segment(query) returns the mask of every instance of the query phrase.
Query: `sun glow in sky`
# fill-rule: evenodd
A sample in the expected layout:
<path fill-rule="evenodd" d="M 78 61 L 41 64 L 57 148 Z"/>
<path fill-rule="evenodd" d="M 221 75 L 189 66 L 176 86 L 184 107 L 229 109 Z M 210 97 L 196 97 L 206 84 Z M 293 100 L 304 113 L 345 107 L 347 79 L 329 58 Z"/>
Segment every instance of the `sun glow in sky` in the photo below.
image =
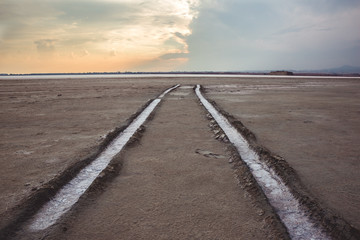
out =
<path fill-rule="evenodd" d="M 42 0 L 28 1 L 5 0 L 1 2 L 0 11 L 1 53 L 0 68 L 1 72 L 66 72 L 121 71 L 137 68 L 157 59 L 159 70 L 169 70 L 186 62 L 186 58 L 180 58 L 161 64 L 161 56 L 168 54 L 188 54 L 188 46 L 185 39 L 191 34 L 190 24 L 196 15 L 196 8 L 198 4 L 196 1 L 174 0 L 153 1 L 125 0 L 102 1 L 98 0 L 84 1 L 65 0 L 57 1 L 46 1 Z"/>
<path fill-rule="evenodd" d="M 320 0 L 316 1 L 300 0 L 134 0 L 0 0 L 0 73 L 86 72 L 121 71 L 147 71 L 204 70 L 217 71 L 256 70 L 276 68 L 287 69 L 311 69 L 333 67 L 344 65 L 360 65 L 360 0 Z"/>

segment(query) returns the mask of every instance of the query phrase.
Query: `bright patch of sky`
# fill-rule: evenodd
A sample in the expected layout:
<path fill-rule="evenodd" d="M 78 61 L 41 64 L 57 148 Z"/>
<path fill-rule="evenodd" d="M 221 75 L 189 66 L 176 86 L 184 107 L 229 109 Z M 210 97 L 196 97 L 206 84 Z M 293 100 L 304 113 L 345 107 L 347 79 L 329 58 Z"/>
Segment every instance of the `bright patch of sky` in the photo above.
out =
<path fill-rule="evenodd" d="M 130 70 L 135 67 L 157 58 L 165 54 L 180 53 L 188 53 L 188 47 L 186 39 L 191 33 L 190 24 L 197 13 L 195 9 L 199 3 L 193 0 L 164 0 L 160 1 L 150 0 L 145 1 L 131 0 L 112 0 L 102 1 L 98 0 L 82 1 L 67 0 L 53 1 L 37 0 L 33 1 L 21 0 L 3 0 L 0 4 L 0 29 L 1 37 L 0 53 L 2 57 L 0 61 L 0 72 L 62 72 L 105 71 Z M 183 63 L 187 59 L 176 59 L 175 65 Z"/>
<path fill-rule="evenodd" d="M 218 70 L 224 71 L 278 69 L 311 69 L 333 67 L 344 65 L 360 65 L 360 0 L 337 0 L 296 0 L 292 1 L 282 0 L 88 0 L 1 0 L 0 5 L 0 72 L 18 73 L 43 72 L 140 71 L 205 70 L 213 71 Z"/>

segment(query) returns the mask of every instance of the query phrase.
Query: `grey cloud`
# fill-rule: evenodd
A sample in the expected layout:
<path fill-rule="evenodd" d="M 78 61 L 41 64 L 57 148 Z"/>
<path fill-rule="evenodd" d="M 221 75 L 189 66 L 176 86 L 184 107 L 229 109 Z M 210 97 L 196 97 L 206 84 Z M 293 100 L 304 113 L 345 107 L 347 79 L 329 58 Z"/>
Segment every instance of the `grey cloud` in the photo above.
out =
<path fill-rule="evenodd" d="M 192 35 L 188 36 L 177 32 L 173 33 L 173 37 L 164 36 L 165 44 L 161 46 L 167 49 L 176 46 L 178 50 L 185 52 L 180 46 L 186 41 L 190 53 L 174 53 L 166 54 L 157 59 L 157 65 L 171 59 L 188 58 L 188 63 L 184 68 L 191 70 L 235 70 L 261 68 L 285 65 L 290 67 L 312 65 L 316 68 L 319 63 L 338 64 L 360 65 L 359 35 L 355 40 L 355 32 L 358 28 L 359 17 L 348 18 L 346 25 L 342 23 L 343 19 L 339 18 L 337 27 L 327 23 L 325 21 L 339 13 L 345 15 L 353 9 L 360 9 L 360 0 L 354 0 L 249 0 L 210 0 L 203 3 L 199 9 L 198 18 L 194 19 L 191 25 Z M 70 50 L 74 52 L 78 49 L 86 48 L 94 54 L 91 43 L 107 42 L 107 32 L 134 25 L 159 26 L 171 27 L 184 20 L 177 16 L 167 14 L 166 9 L 162 12 L 157 11 L 157 3 L 162 1 L 144 1 L 140 4 L 129 1 L 122 2 L 94 0 L 32 0 L 0 0 L 0 22 L 2 26 L 2 42 L 0 46 L 1 51 L 19 50 L 19 46 L 23 47 L 22 51 L 30 51 L 29 45 L 35 46 L 39 53 L 50 53 L 56 50 Z M 288 35 L 304 36 L 304 41 L 309 41 L 306 47 L 295 46 L 292 50 L 285 49 L 292 40 Z M 280 43 L 281 49 L 262 48 L 253 43 L 259 40 L 265 44 Z M 324 46 L 311 46 L 314 36 L 306 35 L 315 33 L 320 42 L 326 39 Z M 347 34 L 350 31 L 337 32 L 342 26 L 353 31 Z M 305 19 L 301 13 L 310 18 Z M 316 20 L 321 19 L 321 24 Z M 213 2 L 217 3 L 214 8 Z M 124 38 L 129 36 L 118 36 Z"/>
<path fill-rule="evenodd" d="M 39 53 L 51 53 L 55 51 L 55 44 L 56 40 L 50 39 L 42 39 L 34 42 Z"/>
<path fill-rule="evenodd" d="M 71 22 L 76 21 L 86 25 L 89 24 L 93 25 L 95 23 L 103 24 L 115 21 L 119 24 L 122 22 L 133 21 L 132 16 L 135 13 L 139 10 L 131 4 L 122 3 L 106 2 L 90 2 L 92 1 L 84 2 L 64 1 L 60 1 L 53 4 L 52 6 L 62 12 L 62 15 L 58 18 L 65 22 Z"/>
<path fill-rule="evenodd" d="M 177 49 L 182 49 L 184 47 L 183 43 L 179 43 L 176 38 L 172 37 L 172 38 L 167 39 L 164 43 L 165 46 L 174 47 L 179 48 Z M 184 48 L 183 50 L 185 50 Z"/>
<path fill-rule="evenodd" d="M 282 24 L 282 19 L 280 14 L 279 16 L 279 7 L 275 4 L 271 4 L 267 1 L 262 2 L 256 1 L 230 1 L 223 4 L 222 9 L 204 9 L 200 13 L 198 19 L 206 18 L 208 20 L 207 24 L 211 27 L 219 27 L 233 33 L 232 36 L 256 36 L 263 35 Z"/>
<path fill-rule="evenodd" d="M 169 59 L 185 58 L 189 57 L 188 56 L 188 54 L 186 53 L 168 53 L 170 54 L 165 54 L 160 57 L 160 59 L 168 60 Z"/>
<path fill-rule="evenodd" d="M 311 28 L 314 26 L 302 27 L 290 26 L 292 27 L 287 27 L 276 32 L 275 35 L 280 35 L 289 33 L 300 32 Z"/>
<path fill-rule="evenodd" d="M 106 29 L 115 29 L 120 28 L 124 25 L 129 24 L 135 25 L 144 23 L 160 25 L 167 25 L 171 26 L 174 25 L 181 20 L 179 17 L 167 14 L 162 14 L 151 12 L 155 15 L 149 16 L 148 13 L 149 10 L 147 6 L 149 4 L 155 5 L 152 1 L 145 4 L 136 4 L 129 2 L 113 2 L 91 1 L 84 1 L 76 2 L 66 0 L 68 1 L 58 1 L 51 6 L 63 13 L 58 18 L 61 22 L 68 23 L 77 22 L 79 25 L 84 27 L 88 26 L 93 28 Z"/>
<path fill-rule="evenodd" d="M 186 39 L 189 47 L 188 63 L 184 68 L 195 70 L 246 70 L 279 68 L 286 67 L 290 68 L 323 67 L 322 63 L 344 65 L 360 65 L 358 55 L 360 55 L 355 39 L 341 43 L 343 36 L 343 32 L 335 33 L 342 30 L 325 24 L 327 19 L 333 18 L 334 12 L 343 13 L 347 12 L 350 8 L 359 7 L 360 1 L 337 1 L 333 0 L 305 1 L 296 0 L 292 1 L 279 0 L 269 1 L 260 0 L 256 1 L 245 0 L 241 1 L 217 1 L 216 7 L 206 3 L 200 10 L 198 18 L 194 20 L 191 26 L 193 34 Z M 306 42 L 300 46 L 292 44 L 293 38 L 289 38 L 287 33 L 294 33 Z M 327 44 L 312 46 L 315 36 L 308 35 L 317 32 L 319 39 L 327 39 Z M 356 17 L 350 16 L 354 18 L 352 29 L 358 29 Z M 348 23 L 343 23 L 343 27 L 351 29 Z M 332 38 L 326 38 L 326 34 L 332 33 Z M 343 19 L 338 20 L 340 26 Z M 320 8 L 324 5 L 321 11 L 315 9 Z M 330 56 L 332 61 L 325 59 Z M 315 21 L 321 18 L 321 22 Z M 346 49 L 354 49 L 352 52 Z"/>
<path fill-rule="evenodd" d="M 175 35 L 176 36 L 181 39 L 187 39 L 185 38 L 187 37 L 182 34 L 178 32 L 176 32 Z"/>
<path fill-rule="evenodd" d="M 329 13 L 340 12 L 338 11 L 343 11 L 350 8 L 358 8 L 360 5 L 360 1 L 356 0 L 340 0 L 342 1 L 336 0 L 316 0 L 318 1 L 310 0 L 297 0 L 295 1 L 298 6 L 301 6 L 319 14 Z"/>
<path fill-rule="evenodd" d="M 87 37 L 81 36 L 76 36 L 76 34 L 74 34 L 60 40 L 58 40 L 59 44 L 67 46 L 74 46 L 83 45 L 87 43 L 95 43 L 107 41 L 108 39 L 103 37 L 97 33 L 91 33 L 86 36 Z M 73 31 L 76 32 L 76 30 Z"/>
<path fill-rule="evenodd" d="M 144 15 L 148 9 L 144 5 L 127 2 L 87 1 L 80 1 L 60 0 L 49 1 L 33 0 L 35 1 L 21 0 L 14 1 L 8 0 L 2 0 L 0 3 L 0 22 L 7 27 L 3 37 L 10 40 L 22 36 L 23 38 L 32 37 L 40 37 L 57 30 L 63 30 L 72 35 L 86 34 L 93 33 L 92 39 L 98 39 L 101 32 L 119 29 L 124 26 L 148 24 L 172 26 L 181 20 L 178 16 L 156 13 L 152 16 Z M 76 22 L 77 27 L 72 29 L 67 28 Z M 81 37 L 75 37 L 76 41 L 81 42 Z M 89 37 L 88 34 L 85 38 Z"/>
<path fill-rule="evenodd" d="M 43 1 L 36 0 L 32 1 L 21 0 L 15 1 L 6 0 L 2 0 L 0 3 L 0 21 L 6 28 L 4 35 L 4 39 L 9 41 L 14 40 L 20 40 L 24 41 L 37 34 L 51 29 L 49 26 L 54 23 L 50 22 L 58 16 L 59 12 L 55 9 L 50 6 Z M 55 26 L 50 26 L 53 28 Z"/>
<path fill-rule="evenodd" d="M 46 1 L 36 0 L 31 1 L 23 0 L 11 1 L 13 0 L 2 0 L 0 3 L 0 19 L 3 23 L 3 21 L 11 22 L 16 20 L 20 22 L 26 22 L 26 21 L 38 18 L 40 16 L 48 15 L 49 16 L 55 16 L 59 13 L 55 9 L 50 6 Z"/>
<path fill-rule="evenodd" d="M 352 46 L 350 47 L 344 46 L 332 49 L 314 49 L 311 51 L 304 51 L 303 49 L 299 49 L 294 52 L 272 53 L 272 60 L 276 63 L 280 63 L 277 67 L 284 67 L 288 69 L 301 70 L 323 69 L 344 66 L 342 65 L 360 66 L 360 46 Z"/>
<path fill-rule="evenodd" d="M 71 0 L 54 0 L 50 1 L 42 0 L 36 0 L 32 1 L 24 0 L 0 0 L 0 22 L 2 26 L 1 39 L 9 44 L 1 44 L 0 48 L 3 52 L 7 52 L 19 50 L 20 46 L 28 46 L 35 43 L 37 51 L 42 53 L 54 51 L 56 43 L 39 39 L 57 38 L 56 47 L 58 51 L 75 51 L 78 46 L 91 48 L 90 44 L 108 41 L 110 31 L 116 31 L 133 26 L 160 26 L 169 27 L 176 26 L 179 22 L 183 21 L 180 16 L 170 15 L 165 12 L 157 11 L 154 1 L 149 1 L 144 5 L 139 4 L 129 1 L 120 2 L 112 1 L 90 0 L 86 1 L 82 0 L 75 1 Z M 171 43 L 176 44 L 176 46 L 181 47 L 175 40 L 170 40 L 165 43 L 170 47 Z M 31 48 L 24 47 L 23 51 L 31 52 Z M 149 10 L 149 4 L 153 4 L 152 9 Z M 128 36 L 125 35 L 117 37 L 124 38 Z M 183 38 L 180 33 L 176 35 Z M 7 46 L 12 45 L 12 50 Z"/>

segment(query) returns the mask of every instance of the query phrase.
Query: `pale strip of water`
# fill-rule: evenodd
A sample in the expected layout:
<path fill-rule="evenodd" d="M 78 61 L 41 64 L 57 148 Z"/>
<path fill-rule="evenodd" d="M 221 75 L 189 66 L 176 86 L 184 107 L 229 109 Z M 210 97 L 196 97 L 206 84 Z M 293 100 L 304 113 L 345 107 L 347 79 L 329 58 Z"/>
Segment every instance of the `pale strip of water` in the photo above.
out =
<path fill-rule="evenodd" d="M 308 240 L 315 239 L 323 240 L 329 238 L 322 230 L 315 226 L 306 214 L 302 209 L 299 202 L 291 193 L 289 189 L 275 172 L 264 163 L 256 152 L 252 150 L 246 140 L 229 122 L 226 118 L 222 115 L 205 99 L 201 93 L 199 84 L 198 86 L 197 84 L 196 93 L 201 102 L 225 133 L 231 143 L 235 146 L 243 161 L 247 164 L 256 180 L 267 197 L 269 201 L 288 230 L 290 237 L 295 240 L 310 239 Z"/>
<path fill-rule="evenodd" d="M 90 164 L 80 171 L 78 175 L 67 184 L 47 203 L 46 203 L 34 217 L 30 223 L 29 230 L 36 231 L 43 230 L 52 225 L 78 201 L 81 196 L 90 186 L 98 176 L 107 166 L 110 162 L 123 148 L 137 130 L 146 120 L 165 95 L 172 90 L 178 87 L 179 85 L 173 87 L 168 89 L 156 99 L 152 101 L 130 125 L 114 139 L 106 149 Z"/>

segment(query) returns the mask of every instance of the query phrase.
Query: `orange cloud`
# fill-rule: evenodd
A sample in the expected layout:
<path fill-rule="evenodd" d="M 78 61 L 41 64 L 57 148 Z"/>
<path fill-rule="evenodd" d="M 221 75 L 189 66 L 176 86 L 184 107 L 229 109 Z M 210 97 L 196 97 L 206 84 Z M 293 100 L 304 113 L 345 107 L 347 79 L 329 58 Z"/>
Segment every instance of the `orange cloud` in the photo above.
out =
<path fill-rule="evenodd" d="M 170 66 L 174 69 L 179 61 L 168 59 L 157 61 L 161 56 L 172 53 L 188 53 L 188 47 L 185 38 L 191 34 L 190 24 L 196 15 L 194 8 L 199 2 L 192 0 L 167 0 L 161 1 L 147 0 L 143 1 L 111 0 L 102 1 L 98 0 L 81 1 L 75 2 L 69 0 L 59 1 L 36 0 L 36 4 L 28 4 L 27 0 L 3 0 L 0 4 L 0 22 L 4 23 L 0 27 L 0 53 L 2 57 L 0 61 L 0 72 L 22 73 L 35 72 L 81 72 L 133 70 L 146 65 L 146 62 L 151 62 L 152 70 L 163 69 L 162 65 Z M 17 6 L 23 4 L 27 11 Z M 166 60 L 172 63 L 167 65 Z M 8 9 L 5 13 L 3 9 Z"/>

